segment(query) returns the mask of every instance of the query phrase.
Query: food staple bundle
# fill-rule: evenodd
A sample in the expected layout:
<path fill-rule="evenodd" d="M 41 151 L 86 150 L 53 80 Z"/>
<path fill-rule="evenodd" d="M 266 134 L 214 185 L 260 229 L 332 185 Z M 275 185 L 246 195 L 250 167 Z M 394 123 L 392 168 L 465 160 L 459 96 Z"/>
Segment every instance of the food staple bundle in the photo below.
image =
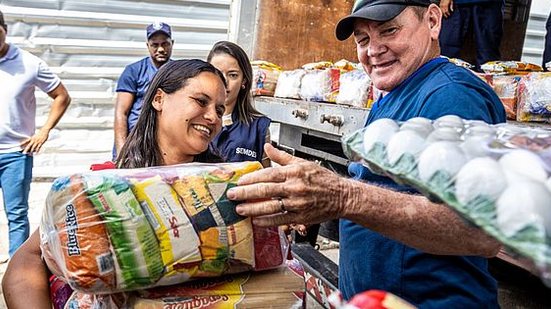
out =
<path fill-rule="evenodd" d="M 522 121 L 551 122 L 551 74 L 549 71 L 544 73 L 533 73 L 525 76 L 520 80 L 519 89 L 518 109 L 517 114 L 517 120 Z"/>
<path fill-rule="evenodd" d="M 275 91 L 276 86 L 279 75 L 282 70 L 282 68 L 277 65 L 270 62 L 259 60 L 250 62 L 253 70 L 253 78 L 252 87 L 251 91 L 253 95 L 273 96 Z"/>
<path fill-rule="evenodd" d="M 178 283 L 201 277 L 215 277 L 225 274 L 273 268 L 282 265 L 286 256 L 286 242 L 277 228 L 261 228 L 253 226 L 250 218 L 240 216 L 235 212 L 236 203 L 226 198 L 226 191 L 235 185 L 242 175 L 262 168 L 258 162 L 244 162 L 223 164 L 190 164 L 142 169 L 112 170 L 73 175 L 56 179 L 47 198 L 40 229 L 42 254 L 51 271 L 68 283 L 75 290 L 90 293 L 110 293 Z"/>
<path fill-rule="evenodd" d="M 551 273 L 551 178 L 551 131 L 503 124 L 492 126 L 480 121 L 466 121 L 456 116 L 448 115 L 433 121 L 423 118 L 413 118 L 402 123 L 389 119 L 379 119 L 368 126 L 344 138 L 343 145 L 345 152 L 351 159 L 364 162 L 373 172 L 391 177 L 399 183 L 411 186 L 435 201 L 444 202 L 464 217 L 504 244 L 513 253 L 529 258 L 539 270 L 543 278 L 548 278 Z"/>

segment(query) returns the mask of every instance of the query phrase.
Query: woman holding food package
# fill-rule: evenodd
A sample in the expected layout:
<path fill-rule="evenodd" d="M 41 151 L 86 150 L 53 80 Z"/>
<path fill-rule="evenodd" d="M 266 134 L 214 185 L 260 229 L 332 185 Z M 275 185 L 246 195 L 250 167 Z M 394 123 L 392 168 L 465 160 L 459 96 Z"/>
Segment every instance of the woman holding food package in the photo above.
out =
<path fill-rule="evenodd" d="M 203 61 L 194 59 L 173 61 L 163 66 L 155 76 L 145 96 L 143 108 L 136 125 L 120 152 L 117 163 L 117 168 L 136 168 L 194 162 L 220 162 L 220 159 L 209 153 L 209 144 L 221 129 L 226 95 L 226 82 L 221 72 L 212 65 Z M 2 288 L 7 306 L 11 308 L 52 308 L 49 292 L 48 280 L 49 272 L 41 257 L 39 232 L 37 229 L 31 237 L 15 254 L 9 264 L 3 279 Z"/>
<path fill-rule="evenodd" d="M 251 92 L 253 74 L 251 65 L 248 57 L 244 50 L 236 44 L 228 41 L 220 41 L 213 46 L 206 60 L 224 74 L 228 87 L 228 93 L 225 103 L 225 112 L 223 118 L 223 127 L 219 135 L 215 137 L 211 143 L 211 150 L 219 155 L 225 162 L 258 161 L 265 167 L 270 166 L 270 161 L 264 153 L 263 148 L 264 144 L 270 142 L 270 136 L 269 127 L 271 120 L 259 112 L 254 108 Z"/>

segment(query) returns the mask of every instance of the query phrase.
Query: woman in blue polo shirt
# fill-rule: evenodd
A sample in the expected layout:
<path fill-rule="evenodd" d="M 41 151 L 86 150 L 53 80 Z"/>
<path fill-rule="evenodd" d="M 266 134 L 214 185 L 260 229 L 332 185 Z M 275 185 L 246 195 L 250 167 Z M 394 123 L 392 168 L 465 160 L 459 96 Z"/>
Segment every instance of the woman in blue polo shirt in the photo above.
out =
<path fill-rule="evenodd" d="M 223 117 L 223 129 L 214 139 L 210 145 L 212 152 L 217 154 L 226 162 L 251 161 L 260 161 L 264 167 L 270 166 L 270 160 L 264 155 L 263 146 L 266 142 L 270 142 L 269 127 L 271 120 L 256 110 L 253 105 L 251 92 L 252 80 L 252 69 L 248 56 L 242 48 L 232 42 L 220 41 L 215 44 L 209 54 L 207 60 L 223 73 L 228 85 L 227 97 L 225 103 L 225 113 Z"/>

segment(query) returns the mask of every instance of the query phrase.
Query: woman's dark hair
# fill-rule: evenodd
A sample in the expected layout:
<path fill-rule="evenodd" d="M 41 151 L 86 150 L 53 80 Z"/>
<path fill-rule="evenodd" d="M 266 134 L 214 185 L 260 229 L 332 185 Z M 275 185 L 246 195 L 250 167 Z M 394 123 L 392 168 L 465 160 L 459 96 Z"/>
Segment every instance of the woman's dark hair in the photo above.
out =
<path fill-rule="evenodd" d="M 243 83 L 245 87 L 240 89 L 238 95 L 236 104 L 238 120 L 247 124 L 251 123 L 256 118 L 263 116 L 260 112 L 255 109 L 252 103 L 252 96 L 251 91 L 253 75 L 252 68 L 248 57 L 245 51 L 241 47 L 234 43 L 227 41 L 218 41 L 212 48 L 206 60 L 210 62 L 215 55 L 222 54 L 226 54 L 231 56 L 236 59 L 240 68 L 243 73 Z"/>
<path fill-rule="evenodd" d="M 167 94 L 171 94 L 185 87 L 188 79 L 193 78 L 204 72 L 210 72 L 218 75 L 227 88 L 225 79 L 222 73 L 211 64 L 198 59 L 188 59 L 184 60 L 177 60 L 168 62 L 161 67 L 152 80 L 144 97 L 141 113 L 133 130 L 131 131 L 116 160 L 116 164 L 118 168 L 137 168 L 163 165 L 163 158 L 158 144 L 157 137 L 158 126 L 157 121 L 157 113 L 152 104 L 154 98 L 158 89 L 160 89 Z M 198 154 L 195 159 L 204 158 L 211 158 L 206 154 Z"/>

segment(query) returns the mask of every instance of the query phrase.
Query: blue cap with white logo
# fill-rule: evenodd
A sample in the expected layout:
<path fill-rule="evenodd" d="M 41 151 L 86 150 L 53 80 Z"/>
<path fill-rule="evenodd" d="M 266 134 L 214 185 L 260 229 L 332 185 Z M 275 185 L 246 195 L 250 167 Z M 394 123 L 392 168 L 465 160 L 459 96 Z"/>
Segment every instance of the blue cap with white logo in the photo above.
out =
<path fill-rule="evenodd" d="M 148 41 L 151 37 L 151 36 L 159 32 L 166 34 L 170 39 L 171 37 L 171 27 L 167 24 L 163 22 L 155 22 L 149 25 L 148 25 L 146 29 L 147 33 L 147 37 Z"/>

